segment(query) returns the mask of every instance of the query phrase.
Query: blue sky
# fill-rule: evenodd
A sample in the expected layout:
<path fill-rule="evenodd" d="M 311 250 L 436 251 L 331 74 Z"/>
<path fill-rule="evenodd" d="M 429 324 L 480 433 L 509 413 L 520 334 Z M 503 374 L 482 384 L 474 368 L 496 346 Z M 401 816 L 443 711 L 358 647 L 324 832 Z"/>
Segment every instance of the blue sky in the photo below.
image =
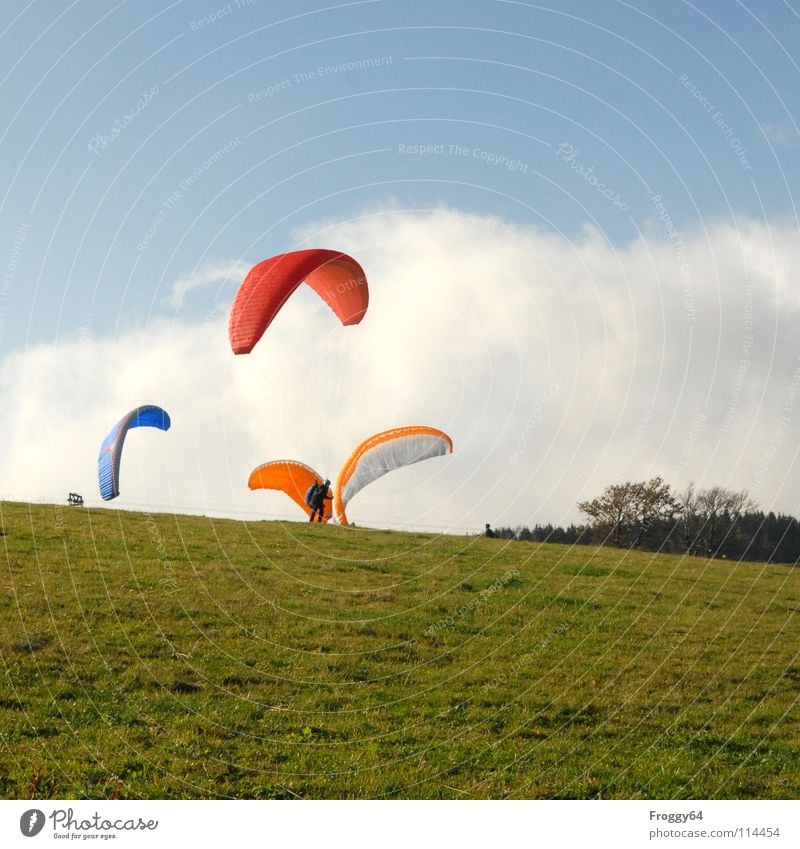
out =
<path fill-rule="evenodd" d="M 405 208 L 425 208 L 441 203 L 571 234 L 591 221 L 617 244 L 634 239 L 652 213 L 651 193 L 665 197 L 674 220 L 688 224 L 714 217 L 793 217 L 798 146 L 765 139 L 765 125 L 791 137 L 797 112 L 796 56 L 800 26 L 796 8 L 782 3 L 561 3 L 546 5 L 492 2 L 306 4 L 254 2 L 242 7 L 196 3 L 78 4 L 54 20 L 48 4 L 30 4 L 7 29 L 2 39 L 2 113 L 14 117 L 3 133 L 2 232 L 30 225 L 21 280 L 7 300 L 15 318 L 3 336 L 6 346 L 52 338 L 78 327 L 89 310 L 98 322 L 133 320 L 159 308 L 159 286 L 211 255 L 258 258 L 283 249 L 295 228 L 315 219 L 357 215 L 390 199 Z M 236 138 L 243 140 L 180 199 L 145 252 L 135 250 L 163 204 L 196 168 Z M 553 153 L 565 141 L 580 151 L 577 162 L 596 171 L 630 207 L 626 214 L 612 208 Z M 524 163 L 528 173 L 508 170 L 471 155 L 402 155 L 401 144 L 474 148 Z M 154 86 L 159 91 L 112 143 L 92 154 L 88 146 L 97 133 L 108 136 Z M 752 168 L 745 169 L 712 114 L 734 131 Z M 714 108 L 709 113 L 678 80 L 684 73 Z M 366 59 L 391 62 L 366 69 L 318 72 Z M 264 91 L 289 82 L 270 97 Z M 201 20 L 221 10 L 213 24 Z"/>
<path fill-rule="evenodd" d="M 8 8 L 0 35 L 0 110 L 2 277 L 0 281 L 0 363 L 5 363 L 9 399 L 27 353 L 44 345 L 56 359 L 72 344 L 91 339 L 98 352 L 125 333 L 140 333 L 143 346 L 156 345 L 151 328 L 175 326 L 177 335 L 227 310 L 234 282 L 213 268 L 246 266 L 300 244 L 328 246 L 331 234 L 352 235 L 359 222 L 382 223 L 370 244 L 353 245 L 402 288 L 402 269 L 381 264 L 381 246 L 393 238 L 395 217 L 442 211 L 496 221 L 545 241 L 552 238 L 583 265 L 588 293 L 606 273 L 592 264 L 600 254 L 619 269 L 620 291 L 603 297 L 626 304 L 639 336 L 653 342 L 654 375 L 686 372 L 666 361 L 688 345 L 684 322 L 674 333 L 665 309 L 646 324 L 637 297 L 661 302 L 663 289 L 642 290 L 626 264 L 640 243 L 674 252 L 691 243 L 724 265 L 730 246 L 720 234 L 759 230 L 766 256 L 798 226 L 794 192 L 798 174 L 800 3 L 771 2 L 498 2 L 263 2 L 78 2 L 62 8 L 39 2 Z M 706 398 L 719 391 L 719 406 L 707 412 L 717 426 L 747 392 L 737 385 L 743 285 L 755 274 L 749 265 L 731 292 L 720 278 L 697 278 L 691 282 L 696 301 L 718 306 L 692 336 L 691 375 L 709 374 Z M 765 374 L 748 364 L 747 380 L 775 381 L 776 416 L 790 384 L 795 354 L 787 325 L 797 309 L 774 274 L 762 270 L 769 299 L 761 327 Z M 123 412 L 111 403 L 149 403 L 145 375 L 122 397 L 113 396 L 113 357 L 99 357 L 97 394 L 80 402 L 113 423 Z M 624 383 L 612 401 L 631 412 L 626 425 L 592 421 L 607 450 L 617 464 L 634 441 L 645 403 L 630 409 L 632 383 Z M 677 457 L 703 404 L 653 446 L 653 457 L 671 439 Z M 741 425 L 751 435 L 756 421 L 768 438 L 775 428 L 759 401 Z M 794 511 L 796 496 L 777 481 L 762 498 Z M 532 518 L 499 495 L 490 509 L 510 522 Z M 543 502 L 533 513 L 542 520 L 558 520 L 583 493 L 568 493 L 552 516 Z M 508 404 L 539 397 L 545 378 L 537 371 Z M 5 494 L 33 497 L 7 469 Z M 719 482 L 752 487 L 759 456 L 748 473 Z M 180 279 L 197 281 L 182 300 L 169 297 Z M 496 370 L 514 356 L 488 348 Z M 363 437 L 355 424 L 342 435 L 342 446 Z M 437 333 L 464 333 L 458 321 L 438 325 Z M 13 411 L 7 402 L 0 428 L 13 429 Z M 580 301 L 581 274 L 576 270 L 568 285 Z M 512 452 L 525 430 L 523 416 L 509 442 Z M 643 474 L 663 469 L 649 460 L 631 470 Z M 560 316 L 543 312 L 543 326 L 555 326 Z M 533 293 L 544 271 L 530 268 Z M 499 279 L 491 279 L 499 301 L 506 296 Z M 440 276 L 448 276 L 444 240 Z M 41 415 L 58 416 L 50 399 Z M 377 280 L 375 293 L 394 291 Z"/>

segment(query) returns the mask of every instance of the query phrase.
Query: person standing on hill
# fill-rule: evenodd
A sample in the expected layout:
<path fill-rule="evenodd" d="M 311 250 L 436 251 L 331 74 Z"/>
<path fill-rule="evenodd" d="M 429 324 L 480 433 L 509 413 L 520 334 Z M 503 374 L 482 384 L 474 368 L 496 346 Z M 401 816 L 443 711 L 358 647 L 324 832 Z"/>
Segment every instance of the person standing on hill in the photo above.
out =
<path fill-rule="evenodd" d="M 483 536 L 487 538 L 495 538 L 495 534 L 491 527 L 489 523 L 486 523 L 484 532 Z"/>
<path fill-rule="evenodd" d="M 332 495 L 330 492 L 330 480 L 326 479 L 323 484 L 316 483 L 309 492 L 307 498 L 307 502 L 312 511 L 308 522 L 313 522 L 316 514 L 318 514 L 318 522 L 323 522 L 325 511 L 325 500 L 332 501 Z"/>

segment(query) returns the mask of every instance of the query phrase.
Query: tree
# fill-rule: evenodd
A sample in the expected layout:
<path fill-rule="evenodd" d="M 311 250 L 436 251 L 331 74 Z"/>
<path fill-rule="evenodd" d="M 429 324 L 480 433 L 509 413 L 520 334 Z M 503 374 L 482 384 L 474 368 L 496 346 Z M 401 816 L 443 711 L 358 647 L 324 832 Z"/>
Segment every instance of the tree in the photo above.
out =
<path fill-rule="evenodd" d="M 636 506 L 638 525 L 638 530 L 631 547 L 639 547 L 647 530 L 655 523 L 661 521 L 672 521 L 680 506 L 673 495 L 670 487 L 660 476 L 637 485 Z"/>
<path fill-rule="evenodd" d="M 730 532 L 739 517 L 744 513 L 756 510 L 756 504 L 749 496 L 747 490 L 735 491 L 717 486 L 697 492 L 695 509 L 701 524 L 696 543 L 701 544 L 706 553 L 713 555 L 717 552 L 721 542 Z"/>
<path fill-rule="evenodd" d="M 611 537 L 614 545 L 620 545 L 628 530 L 635 520 L 635 485 L 629 482 L 622 484 L 609 485 L 599 497 L 592 500 L 578 503 L 578 508 L 589 517 L 590 522 L 598 530 L 605 533 L 607 538 Z"/>
<path fill-rule="evenodd" d="M 682 521 L 682 534 L 684 547 L 688 554 L 694 554 L 698 540 L 699 528 L 698 498 L 693 481 L 688 486 L 678 497 L 679 510 Z"/>
<path fill-rule="evenodd" d="M 632 547 L 639 546 L 652 523 L 662 520 L 671 520 L 679 509 L 679 505 L 672 494 L 670 486 L 659 476 L 648 481 L 609 485 L 598 498 L 578 503 L 579 509 L 587 515 L 595 528 L 605 532 L 617 546 L 629 539 Z"/>

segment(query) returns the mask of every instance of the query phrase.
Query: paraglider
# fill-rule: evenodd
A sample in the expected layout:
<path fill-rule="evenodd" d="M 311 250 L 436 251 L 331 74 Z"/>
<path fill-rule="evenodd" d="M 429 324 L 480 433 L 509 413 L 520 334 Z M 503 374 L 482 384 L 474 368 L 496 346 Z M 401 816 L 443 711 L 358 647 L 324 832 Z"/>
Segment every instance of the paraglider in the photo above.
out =
<path fill-rule="evenodd" d="M 307 505 L 311 508 L 311 513 L 309 521 L 313 522 L 315 518 L 321 523 L 328 508 L 326 502 L 332 502 L 333 498 L 330 489 L 330 480 L 326 479 L 323 484 L 315 482 L 306 492 L 305 501 Z"/>
<path fill-rule="evenodd" d="M 293 460 L 279 460 L 264 464 L 256 468 L 251 474 L 248 481 L 248 485 L 251 490 L 264 489 L 270 489 L 283 492 L 305 511 L 309 517 L 313 519 L 312 506 L 308 502 L 306 497 L 312 487 L 324 479 L 307 465 Z M 323 523 L 329 521 L 332 516 L 331 501 L 326 499 L 322 519 Z"/>
<path fill-rule="evenodd" d="M 333 487 L 333 505 L 326 499 L 324 503 L 324 522 L 332 518 L 337 524 L 347 525 L 346 507 L 350 500 L 366 486 L 391 471 L 430 458 L 453 452 L 452 438 L 440 430 L 426 426 L 409 426 L 381 432 L 362 442 L 353 452 L 341 470 Z M 249 486 L 252 490 L 264 488 L 283 491 L 313 519 L 313 506 L 307 503 L 306 497 L 312 486 L 323 480 L 313 469 L 297 461 L 279 460 L 259 466 L 250 475 Z"/>
<path fill-rule="evenodd" d="M 229 318 L 229 339 L 234 354 L 249 354 L 284 304 L 302 282 L 306 283 L 322 297 L 345 326 L 359 323 L 366 313 L 369 301 L 368 285 L 363 269 L 353 258 L 340 252 L 324 249 L 308 249 L 277 255 L 263 261 L 249 271 L 235 296 Z"/>
<path fill-rule="evenodd" d="M 127 434 L 130 429 L 143 426 L 154 427 L 164 431 L 170 429 L 171 421 L 167 412 L 158 406 L 147 405 L 135 408 L 120 420 L 111 430 L 103 441 L 98 459 L 98 478 L 101 497 L 105 500 L 112 500 L 120 495 L 119 485 L 120 467 L 123 445 Z"/>
<path fill-rule="evenodd" d="M 366 486 L 389 472 L 426 459 L 447 454 L 453 451 L 452 439 L 440 430 L 425 426 L 412 426 L 393 429 L 379 433 L 362 442 L 354 451 L 338 475 L 334 489 L 334 514 L 339 524 L 347 525 L 346 507 L 352 498 Z"/>

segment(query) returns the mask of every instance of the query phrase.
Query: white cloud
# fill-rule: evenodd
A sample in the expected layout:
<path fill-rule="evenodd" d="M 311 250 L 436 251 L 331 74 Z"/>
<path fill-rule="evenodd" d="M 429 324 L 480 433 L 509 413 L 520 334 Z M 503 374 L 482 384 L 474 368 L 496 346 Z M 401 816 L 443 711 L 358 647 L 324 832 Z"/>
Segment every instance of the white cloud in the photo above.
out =
<path fill-rule="evenodd" d="M 242 260 L 228 260 L 226 261 L 210 261 L 189 273 L 180 277 L 173 283 L 170 295 L 167 302 L 174 307 L 180 307 L 187 294 L 200 288 L 215 284 L 231 283 L 239 285 L 251 267 Z"/>
<path fill-rule="evenodd" d="M 219 314 L 200 322 L 156 320 L 137 331 L 38 346 L 8 355 L 0 365 L 1 488 L 3 497 L 61 500 L 76 489 L 98 504 L 95 456 L 109 427 L 130 408 L 147 402 L 162 405 L 173 415 L 171 432 L 133 431 L 126 444 L 118 505 L 231 515 L 299 518 L 296 508 L 281 495 L 247 490 L 247 475 L 260 462 L 284 457 L 302 460 L 332 478 L 357 442 L 375 432 L 408 423 L 443 427 L 455 440 L 455 453 L 387 476 L 357 496 L 347 512 L 356 523 L 482 529 L 483 523 L 512 524 L 579 519 L 575 504 L 616 480 L 661 475 L 679 487 L 691 481 L 750 489 L 763 507 L 795 512 L 800 496 L 796 452 L 800 434 L 800 378 L 792 270 L 800 266 L 800 246 L 792 229 L 752 224 L 682 234 L 681 247 L 656 235 L 616 250 L 591 230 L 572 243 L 549 234 L 506 227 L 501 221 L 442 210 L 428 214 L 392 212 L 306 231 L 300 237 L 354 254 L 370 277 L 370 308 L 360 326 L 344 328 L 309 287 L 298 289 L 250 356 L 234 357 L 227 344 L 227 316 Z"/>
<path fill-rule="evenodd" d="M 774 144 L 786 146 L 792 146 L 796 144 L 798 140 L 798 132 L 796 127 L 792 122 L 786 121 L 781 122 L 767 122 L 762 125 L 762 130 L 767 139 Z"/>

